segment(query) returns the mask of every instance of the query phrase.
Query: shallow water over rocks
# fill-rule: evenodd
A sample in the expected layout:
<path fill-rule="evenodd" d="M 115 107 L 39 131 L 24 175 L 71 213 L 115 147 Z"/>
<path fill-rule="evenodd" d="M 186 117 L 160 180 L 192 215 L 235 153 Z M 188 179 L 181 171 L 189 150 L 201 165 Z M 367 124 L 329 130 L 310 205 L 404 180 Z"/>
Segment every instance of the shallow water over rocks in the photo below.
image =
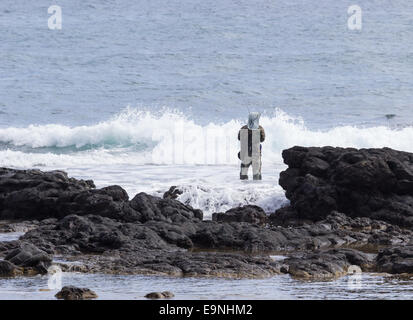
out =
<path fill-rule="evenodd" d="M 62 285 L 72 285 L 80 287 L 87 287 L 96 292 L 100 299 L 145 299 L 144 295 L 151 291 L 169 290 L 175 294 L 174 299 L 306 299 L 413 299 L 413 280 L 369 273 L 362 274 L 360 280 L 347 275 L 334 281 L 303 281 L 295 280 L 287 275 L 281 275 L 266 279 L 238 279 L 234 280 L 206 278 L 177 278 L 134 275 L 115 275 L 72 273 L 62 273 Z M 0 299 L 53 299 L 58 290 L 43 291 L 48 287 L 48 275 L 41 276 L 10 278 L 0 278 Z"/>

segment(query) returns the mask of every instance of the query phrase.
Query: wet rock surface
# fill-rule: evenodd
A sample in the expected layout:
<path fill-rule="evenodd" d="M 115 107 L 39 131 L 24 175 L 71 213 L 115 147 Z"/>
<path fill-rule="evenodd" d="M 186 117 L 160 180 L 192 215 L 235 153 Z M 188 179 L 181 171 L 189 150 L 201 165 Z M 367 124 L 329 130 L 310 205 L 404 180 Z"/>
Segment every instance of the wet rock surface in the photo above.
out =
<path fill-rule="evenodd" d="M 88 272 L 163 274 L 179 276 L 261 277 L 280 273 L 283 265 L 269 259 L 265 253 L 305 251 L 351 246 L 355 248 L 375 247 L 394 243 L 406 244 L 410 241 L 412 232 L 387 223 L 364 218 L 353 219 L 339 213 L 334 213 L 322 221 L 293 228 L 269 226 L 265 227 L 243 222 L 222 223 L 210 221 L 186 222 L 178 225 L 159 221 L 149 221 L 145 223 L 127 223 L 94 215 L 81 216 L 71 215 L 59 220 L 52 219 L 44 220 L 39 228 L 28 232 L 20 239 L 34 244 L 46 253 L 72 256 L 74 260 L 83 261 Z"/>
<path fill-rule="evenodd" d="M 52 260 L 51 256 L 46 253 L 30 243 L 24 242 L 20 242 L 16 248 L 8 252 L 4 259 L 17 266 L 25 268 L 26 271 L 30 269 L 32 273 L 38 273 L 43 274 L 47 273 L 47 269 L 50 267 Z"/>
<path fill-rule="evenodd" d="M 29 231 L 21 239 L 34 244 L 49 254 L 56 254 L 74 256 L 79 260 L 83 260 L 88 266 L 89 272 L 143 273 L 148 274 L 154 273 L 175 275 L 226 276 L 230 277 L 251 276 L 269 275 L 278 273 L 279 266 L 267 257 L 250 257 L 243 254 L 204 252 L 190 252 L 185 249 L 196 249 L 192 238 L 196 242 L 197 229 L 204 224 L 200 222 L 182 224 L 180 230 L 176 225 L 163 222 L 131 223 L 120 222 L 109 218 L 94 215 L 82 216 L 71 215 L 57 221 L 50 220 L 37 229 Z M 83 259 L 84 254 L 89 255 Z"/>
<path fill-rule="evenodd" d="M 0 277 L 12 277 L 14 276 L 23 274 L 22 270 L 16 266 L 12 263 L 8 261 L 2 260 L 0 260 Z"/>
<path fill-rule="evenodd" d="M 357 266 L 363 271 L 370 271 L 374 269 L 373 258 L 366 254 L 352 249 L 330 249 L 332 250 L 318 251 L 293 256 L 283 261 L 288 267 L 288 272 L 292 277 L 304 279 L 327 279 L 336 278 L 347 274 L 351 266 Z"/>
<path fill-rule="evenodd" d="M 59 199 L 64 198 L 69 199 L 80 192 L 90 190 L 95 187 L 91 180 L 86 181 L 69 178 L 65 172 L 61 171 L 57 171 L 43 172 L 39 170 L 18 170 L 6 168 L 0 168 L 0 219 L 36 219 L 47 218 L 60 215 L 59 209 Z"/>
<path fill-rule="evenodd" d="M 166 199 L 176 199 L 184 192 L 181 190 L 177 188 L 179 187 L 176 186 L 171 186 L 169 190 L 163 194 L 163 198 Z"/>
<path fill-rule="evenodd" d="M 35 228 L 40 224 L 37 220 L 27 221 L 4 220 L 0 220 L 0 233 L 20 232 L 24 233 Z"/>
<path fill-rule="evenodd" d="M 87 288 L 79 288 L 72 286 L 65 286 L 54 296 L 58 299 L 69 300 L 85 300 L 94 299 L 98 297 L 96 293 L 93 291 Z"/>
<path fill-rule="evenodd" d="M 263 225 L 267 223 L 267 216 L 263 209 L 257 206 L 253 205 L 242 206 L 244 207 L 233 208 L 229 210 L 224 213 L 213 213 L 212 218 L 213 221 L 224 222 L 246 222 L 254 224 Z"/>
<path fill-rule="evenodd" d="M 145 295 L 146 298 L 151 299 L 159 299 L 170 298 L 174 297 L 174 295 L 173 293 L 168 291 L 163 291 L 165 292 L 152 292 Z"/>
<path fill-rule="evenodd" d="M 347 209 L 353 206 L 342 207 L 340 197 L 352 188 L 341 182 L 341 178 L 328 171 L 335 166 L 345 166 L 337 164 L 336 153 L 354 152 L 353 148 L 345 152 L 321 148 L 310 151 L 295 148 L 292 156 L 288 152 L 285 159 L 293 165 L 280 178 L 292 205 L 267 216 L 260 207 L 250 205 L 232 209 L 224 213 L 214 213 L 212 221 L 204 221 L 202 212 L 173 199 L 174 189 L 162 198 L 140 192 L 130 200 L 126 192 L 117 185 L 95 190 L 93 182 L 73 179 L 60 171 L 43 173 L 37 170 L 24 170 L 0 169 L 0 223 L 5 231 L 16 226 L 27 226 L 26 233 L 18 240 L 0 242 L 0 273 L 6 275 L 46 273 L 55 255 L 68 262 L 59 264 L 64 271 L 97 272 L 120 274 L 147 274 L 181 276 L 243 278 L 247 277 L 256 278 L 285 273 L 300 279 L 326 279 L 346 275 L 350 266 L 358 266 L 364 271 L 381 271 L 393 273 L 410 273 L 412 234 L 407 213 L 403 213 L 403 223 L 396 219 L 370 211 L 363 215 L 358 211 L 338 212 L 337 208 Z M 309 178 L 306 170 L 326 181 L 298 192 Z M 396 199 L 394 191 L 381 189 L 383 199 Z M 326 208 L 324 191 L 331 195 L 336 205 Z M 269 255 L 281 253 L 288 257 L 284 261 L 275 261 Z M 371 193 L 372 198 L 378 197 L 379 187 L 374 187 Z M 362 151 L 362 155 L 370 159 L 374 151 Z M 375 163 L 366 166 L 376 174 Z M 361 190 L 361 197 L 368 193 L 365 185 Z M 308 202 L 312 202 L 307 212 L 303 210 Z M 18 206 L 14 205 L 19 201 L 23 202 Z"/>
<path fill-rule="evenodd" d="M 377 266 L 377 271 L 384 272 L 394 274 L 403 274 L 401 273 L 413 274 L 413 245 L 399 247 L 387 248 L 379 252 L 376 260 Z"/>
<path fill-rule="evenodd" d="M 396 225 L 407 227 L 413 227 L 413 154 L 394 150 L 389 148 L 375 149 L 364 149 L 321 147 L 301 147 L 297 146 L 283 151 L 282 156 L 289 168 L 280 174 L 279 184 L 286 190 L 286 197 L 291 201 L 289 207 L 278 210 L 277 214 L 285 220 L 298 219 L 305 219 L 316 221 L 323 219 L 334 210 L 342 212 L 351 217 L 368 217 L 389 222 Z"/>

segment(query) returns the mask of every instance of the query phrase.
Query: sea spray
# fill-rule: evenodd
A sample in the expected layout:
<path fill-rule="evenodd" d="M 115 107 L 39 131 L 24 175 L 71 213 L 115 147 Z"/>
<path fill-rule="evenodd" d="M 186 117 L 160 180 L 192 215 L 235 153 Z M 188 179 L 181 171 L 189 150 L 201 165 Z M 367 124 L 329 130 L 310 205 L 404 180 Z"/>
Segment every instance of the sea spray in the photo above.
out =
<path fill-rule="evenodd" d="M 126 189 L 130 197 L 141 191 L 160 196 L 172 185 L 177 185 L 184 193 L 177 198 L 182 202 L 204 211 L 204 215 L 208 220 L 213 212 L 223 212 L 233 207 L 249 204 L 260 205 L 268 214 L 288 203 L 283 190 L 278 184 L 279 172 L 285 169 L 281 156 L 282 150 L 297 145 L 308 146 L 375 147 L 385 146 L 406 151 L 413 151 L 413 127 L 394 129 L 385 126 L 365 127 L 340 126 L 327 130 L 309 130 L 302 119 L 292 117 L 278 108 L 272 114 L 264 113 L 260 121 L 266 132 L 266 140 L 263 144 L 263 181 L 259 183 L 247 182 L 243 183 L 239 181 L 239 166 L 237 156 L 239 145 L 236 134 L 244 122 L 238 119 L 220 123 L 198 124 L 181 113 L 167 109 L 162 113 L 153 113 L 128 107 L 117 115 L 103 122 L 88 126 L 71 127 L 58 124 L 34 125 L 22 128 L 12 127 L 0 129 L 0 166 L 20 168 L 39 168 L 43 170 L 61 169 L 66 171 L 72 176 L 85 179 L 93 179 L 98 187 L 117 184 Z M 218 141 L 221 134 L 223 141 Z"/>
<path fill-rule="evenodd" d="M 1 165 L 29 166 L 38 163 L 58 165 L 60 160 L 64 164 L 68 162 L 91 164 L 108 163 L 159 164 L 194 164 L 207 165 L 238 164 L 237 153 L 239 149 L 237 134 L 243 122 L 237 119 L 222 123 L 212 123 L 201 125 L 186 117 L 182 113 L 167 110 L 160 115 L 127 107 L 118 115 L 106 121 L 88 126 L 71 127 L 58 124 L 32 125 L 22 128 L 10 127 L 0 129 L 0 161 Z M 291 117 L 280 109 L 275 109 L 273 114 L 264 114 L 261 118 L 261 124 L 266 132 L 266 140 L 263 144 L 263 164 L 282 162 L 281 151 L 294 145 L 309 146 L 333 146 L 363 148 L 385 146 L 404 151 L 413 151 L 413 127 L 394 129 L 385 126 L 369 127 L 340 126 L 327 130 L 309 130 L 301 119 Z"/>

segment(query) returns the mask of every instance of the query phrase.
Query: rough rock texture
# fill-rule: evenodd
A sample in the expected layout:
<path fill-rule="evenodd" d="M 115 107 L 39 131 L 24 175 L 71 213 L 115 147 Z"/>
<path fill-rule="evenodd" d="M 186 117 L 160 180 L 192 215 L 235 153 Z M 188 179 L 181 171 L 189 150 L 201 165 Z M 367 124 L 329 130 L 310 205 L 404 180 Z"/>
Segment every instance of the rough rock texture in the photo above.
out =
<path fill-rule="evenodd" d="M 83 300 L 94 299 L 98 297 L 96 293 L 93 291 L 87 288 L 79 288 L 72 286 L 65 286 L 54 296 L 58 299 L 71 300 Z"/>
<path fill-rule="evenodd" d="M 209 221 L 188 221 L 178 224 L 161 221 L 153 221 L 128 223 L 94 215 L 81 216 L 71 215 L 59 220 L 53 219 L 43 220 L 38 228 L 26 233 L 20 240 L 32 243 L 42 250 L 50 254 L 66 255 L 66 259 L 84 262 L 84 269 L 75 271 L 123 273 L 163 274 L 181 276 L 259 277 L 280 273 L 283 265 L 272 260 L 264 253 L 314 250 L 350 246 L 354 248 L 375 248 L 380 245 L 407 244 L 412 236 L 412 232 L 381 221 L 374 221 L 368 218 L 359 218 L 353 219 L 339 213 L 334 213 L 322 221 L 292 228 L 282 227 L 264 227 L 244 222 L 225 223 Z M 4 250 L 0 242 L 0 253 L 5 250 L 11 250 L 10 245 Z M 210 251 L 237 251 L 240 253 L 212 252 Z"/>
<path fill-rule="evenodd" d="M 37 220 L 27 221 L 6 220 L 0 220 L 0 232 L 3 233 L 16 232 L 20 232 L 24 233 L 35 228 L 40 224 Z"/>
<path fill-rule="evenodd" d="M 171 222 L 176 223 L 181 223 L 194 220 L 203 220 L 203 214 L 201 210 L 192 208 L 192 207 L 185 205 L 178 201 L 170 199 L 164 199 L 157 197 L 148 195 L 144 193 L 139 193 L 130 201 L 130 207 L 137 212 L 138 216 L 137 221 L 146 222 L 150 220 Z"/>
<path fill-rule="evenodd" d="M 0 260 L 0 277 L 12 277 L 17 275 L 21 275 L 23 273 L 21 269 L 22 268 L 19 268 L 12 263 L 8 261 Z"/>
<path fill-rule="evenodd" d="M 86 181 L 69 178 L 65 172 L 59 171 L 43 172 L 39 170 L 19 170 L 4 168 L 0 168 L 0 219 L 17 219 L 21 218 L 34 219 L 59 215 L 57 208 L 59 198 L 72 195 L 85 190 L 89 190 L 95 186 L 92 181 Z"/>
<path fill-rule="evenodd" d="M 350 197 L 352 187 L 348 187 L 337 174 L 327 171 L 334 165 L 340 173 L 342 160 L 328 160 L 330 148 L 320 148 L 327 151 L 316 153 L 329 167 L 314 158 L 314 150 L 308 164 L 303 165 L 307 152 L 298 147 L 297 157 L 287 158 L 292 167 L 282 174 L 291 205 L 267 217 L 262 209 L 256 206 L 244 206 L 213 215 L 215 221 L 203 221 L 202 212 L 167 196 L 163 199 L 139 192 L 131 201 L 122 187 L 112 186 L 100 189 L 93 189 L 93 183 L 67 178 L 66 174 L 59 171 L 44 173 L 34 170 L 20 171 L 0 168 L 0 224 L 6 232 L 19 225 L 25 226 L 27 233 L 18 240 L 0 242 L 0 257 L 4 259 L 0 265 L 0 273 L 6 275 L 45 273 L 50 265 L 54 254 L 68 261 L 60 265 L 64 271 L 97 272 L 121 274 L 145 274 L 239 278 L 246 277 L 265 277 L 287 272 L 298 278 L 331 278 L 346 274 L 349 265 L 358 265 L 364 270 L 374 270 L 374 264 L 390 272 L 409 272 L 407 267 L 403 268 L 397 265 L 409 266 L 409 256 L 408 249 L 412 242 L 413 231 L 402 227 L 405 223 L 400 223 L 400 219 L 393 220 L 384 214 L 387 222 L 378 219 L 375 211 L 363 216 L 359 211 L 336 212 L 334 208 L 341 208 L 341 197 Z M 372 188 L 371 194 L 366 187 L 360 189 L 360 197 L 382 198 L 390 201 L 403 200 L 391 190 L 384 191 L 377 187 Z M 382 251 L 376 259 L 355 250 L 369 250 L 375 254 L 381 247 L 400 247 L 399 251 Z M 278 262 L 270 258 L 270 253 L 288 255 L 287 259 Z M 326 209 L 325 203 L 331 200 L 335 205 Z M 18 218 L 27 220 L 11 222 L 5 219 Z M 307 166 L 312 173 L 301 176 Z M 307 184 L 317 178 L 321 184 Z M 338 152 L 332 147 L 331 157 Z M 332 189 L 334 197 L 327 198 Z M 373 151 L 366 151 L 369 158 Z M 344 209 L 353 208 L 349 203 Z M 305 211 L 307 203 L 311 210 Z"/>
<path fill-rule="evenodd" d="M 21 267 L 28 269 L 32 269 L 35 273 L 39 273 L 43 274 L 47 273 L 47 269 L 51 266 L 52 259 L 47 253 L 41 250 L 32 244 L 24 242 L 21 242 L 18 247 L 11 251 L 5 256 L 5 260 L 6 260 L 15 265 Z"/>
<path fill-rule="evenodd" d="M 42 172 L 38 170 L 19 170 L 0 168 L 0 219 L 42 219 L 55 217 L 60 218 L 73 214 L 80 215 L 94 214 L 119 220 L 131 222 L 136 221 L 159 220 L 179 222 L 175 219 L 185 220 L 202 219 L 202 211 L 194 209 L 179 202 L 168 199 L 162 199 L 142 193 L 138 194 L 130 202 L 126 191 L 118 186 L 110 186 L 99 189 L 94 189 L 93 181 L 86 181 L 69 178 L 65 172 L 59 171 Z"/>
<path fill-rule="evenodd" d="M 389 248 L 380 251 L 376 259 L 377 265 L 377 270 L 381 272 L 385 272 L 395 274 L 399 274 L 404 273 L 413 274 L 413 245 L 406 246 Z"/>
<path fill-rule="evenodd" d="M 120 222 L 109 218 L 92 215 L 84 216 L 71 215 L 59 220 L 49 219 L 38 228 L 30 231 L 23 236 L 22 240 L 33 243 L 43 250 L 51 254 L 57 254 L 74 255 L 77 260 L 82 260 L 87 266 L 88 272 L 149 273 L 180 275 L 225 276 L 231 277 L 271 275 L 279 273 L 279 266 L 267 257 L 250 257 L 239 254 L 189 252 L 184 249 L 194 246 L 190 238 L 195 236 L 198 225 L 204 225 L 199 222 L 181 224 L 182 228 L 170 223 L 159 221 L 150 221 L 144 224 L 136 222 L 132 223 Z M 89 254 L 84 259 L 81 256 L 85 254 Z M 92 257 L 90 254 L 100 254 Z"/>
<path fill-rule="evenodd" d="M 171 186 L 169 190 L 163 194 L 163 198 L 166 199 L 177 199 L 183 192 L 183 191 L 179 189 L 175 186 Z"/>
<path fill-rule="evenodd" d="M 306 148 L 297 146 L 283 151 L 282 156 L 289 168 L 280 174 L 279 184 L 286 190 L 286 196 L 290 201 L 291 205 L 276 212 L 280 219 L 288 220 L 292 218 L 305 219 L 315 221 L 323 219 L 334 210 L 341 212 L 352 217 L 368 217 L 385 221 L 402 226 L 413 227 L 413 154 L 394 150 L 388 148 L 378 149 L 362 149 L 358 150 L 353 148 L 313 147 Z"/>
<path fill-rule="evenodd" d="M 31 243 L 18 240 L 13 241 L 6 241 L 0 242 L 0 254 L 5 260 L 0 261 L 1 267 L 0 275 L 5 276 L 30 275 L 43 274 L 47 273 L 48 268 L 51 266 L 52 261 L 52 257 L 32 244 Z"/>
<path fill-rule="evenodd" d="M 405 244 L 410 241 L 413 232 L 379 221 L 373 221 L 368 218 L 359 218 L 353 219 L 339 213 L 334 213 L 322 221 L 293 228 L 277 227 L 264 228 L 253 224 L 242 222 L 222 223 L 210 221 L 182 223 L 178 225 L 161 221 L 149 221 L 145 223 L 130 223 L 120 222 L 109 218 L 93 215 L 81 216 L 71 215 L 59 220 L 52 219 L 44 220 L 39 227 L 26 233 L 21 239 L 34 244 L 44 251 L 51 254 L 56 253 L 101 253 L 107 250 L 113 249 L 125 251 L 138 251 L 144 248 L 157 250 L 200 249 L 233 250 L 254 253 L 277 251 L 309 250 L 346 245 L 363 246 L 370 244 L 374 245 Z"/>
<path fill-rule="evenodd" d="M 288 272 L 292 277 L 306 279 L 321 279 L 336 278 L 347 274 L 349 267 L 354 265 L 359 267 L 364 271 L 370 271 L 373 267 L 373 259 L 366 254 L 352 249 L 331 249 L 333 250 L 319 251 L 293 256 L 283 261 L 288 267 Z"/>
<path fill-rule="evenodd" d="M 157 299 L 170 298 L 174 297 L 174 295 L 173 293 L 168 291 L 163 291 L 165 292 L 152 292 L 145 295 L 146 298 L 151 299 Z"/>
<path fill-rule="evenodd" d="M 213 221 L 224 222 L 247 222 L 255 224 L 264 225 L 267 221 L 267 216 L 264 210 L 258 206 L 252 205 L 249 205 L 230 209 L 224 213 L 213 213 L 212 218 Z"/>
<path fill-rule="evenodd" d="M 252 253 L 274 251 L 278 252 L 283 251 L 310 250 L 333 247 L 348 246 L 359 247 L 385 245 L 407 244 L 412 237 L 413 232 L 388 223 L 367 218 L 357 218 L 353 219 L 341 213 L 333 212 L 327 218 L 318 222 L 305 224 L 293 228 L 289 227 L 275 226 L 265 228 L 245 223 L 217 223 L 206 221 L 199 226 L 197 233 L 190 238 L 198 248 L 237 250 Z"/>
<path fill-rule="evenodd" d="M 176 276 L 207 277 L 242 278 L 261 278 L 270 276 L 280 274 L 282 265 L 266 256 L 250 256 L 242 254 L 211 252 L 200 252 L 145 250 L 141 255 L 122 252 L 108 252 L 102 256 L 93 256 L 86 260 L 82 255 L 79 260 L 85 263 L 88 267 L 88 272 L 99 272 L 123 274 L 135 274 L 160 275 Z"/>

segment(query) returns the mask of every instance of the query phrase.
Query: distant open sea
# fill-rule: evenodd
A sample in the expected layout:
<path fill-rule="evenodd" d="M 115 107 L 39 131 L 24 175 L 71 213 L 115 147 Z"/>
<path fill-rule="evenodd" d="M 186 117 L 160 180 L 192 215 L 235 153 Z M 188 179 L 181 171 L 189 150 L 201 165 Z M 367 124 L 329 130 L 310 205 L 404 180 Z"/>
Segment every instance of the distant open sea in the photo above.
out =
<path fill-rule="evenodd" d="M 413 152 L 413 2 L 406 0 L 383 1 L 379 0 L 361 1 L 363 30 L 348 30 L 348 8 L 355 1 L 316 1 L 258 0 L 223 1 L 197 0 L 173 1 L 91 0 L 27 1 L 1 0 L 0 7 L 0 166 L 66 170 L 71 176 L 95 180 L 98 187 L 114 184 L 123 186 L 132 198 L 138 190 L 161 196 L 171 185 L 177 185 L 184 191 L 179 200 L 205 211 L 206 219 L 214 212 L 249 203 L 258 204 L 270 213 L 287 202 L 278 182 L 279 172 L 285 168 L 281 156 L 282 150 L 296 145 L 315 146 L 390 147 Z M 263 179 L 262 183 L 240 182 L 236 155 L 238 146 L 237 131 L 247 118 L 248 110 L 262 112 L 261 123 L 268 134 L 263 146 Z M 207 138 L 210 132 L 223 136 L 230 152 L 223 157 L 207 157 L 216 151 L 216 144 L 179 141 L 189 136 Z M 48 6 L 55 3 L 62 8 L 62 30 L 48 30 Z M 198 148 L 184 148 L 192 143 Z"/>

